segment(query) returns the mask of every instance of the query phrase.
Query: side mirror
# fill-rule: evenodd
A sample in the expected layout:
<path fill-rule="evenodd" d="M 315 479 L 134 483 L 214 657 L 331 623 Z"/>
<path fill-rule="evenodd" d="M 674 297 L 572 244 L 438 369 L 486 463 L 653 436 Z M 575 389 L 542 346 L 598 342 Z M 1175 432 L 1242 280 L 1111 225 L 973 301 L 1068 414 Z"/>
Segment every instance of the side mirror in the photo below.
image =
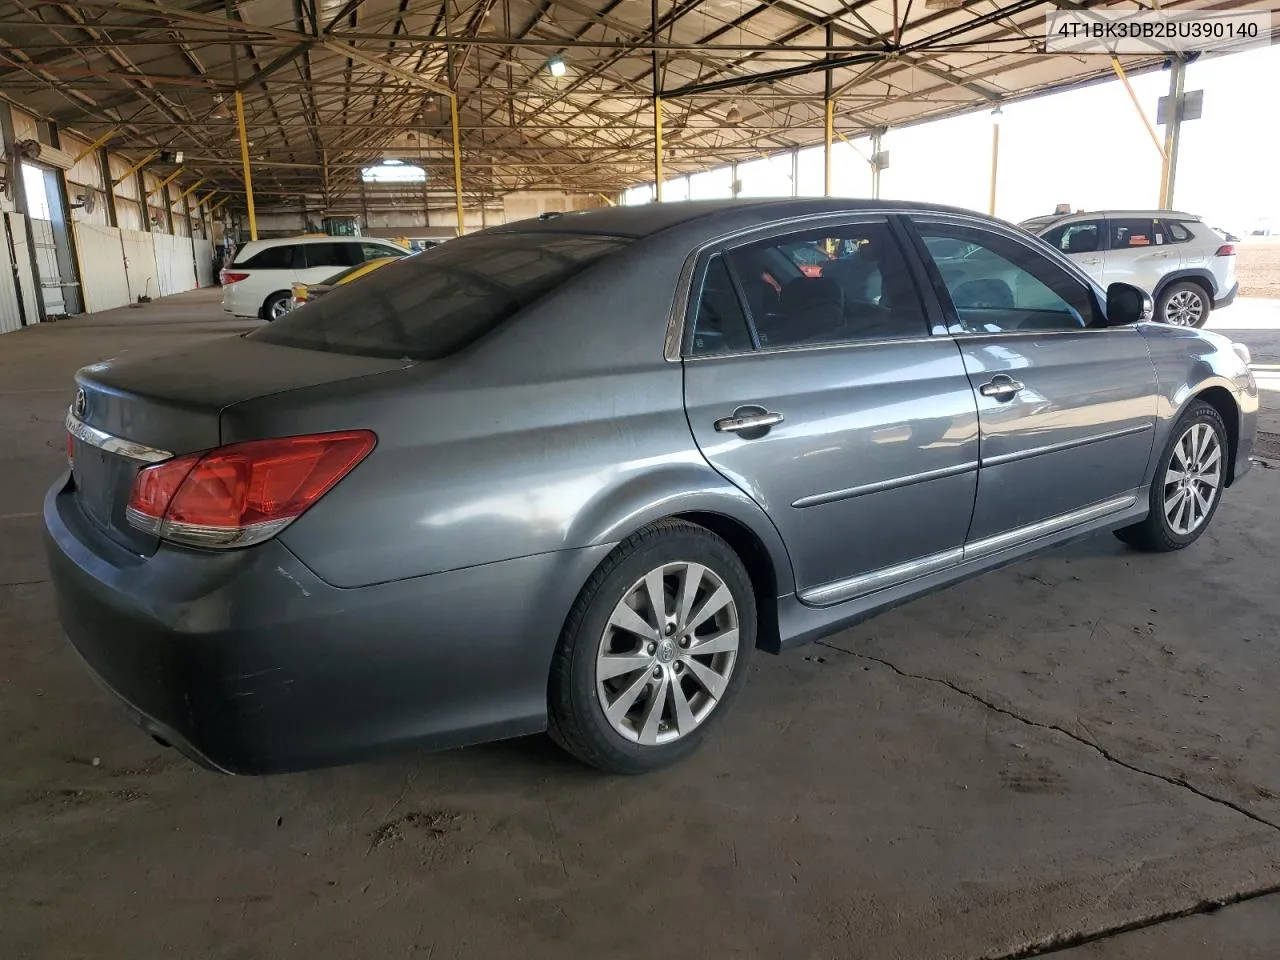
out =
<path fill-rule="evenodd" d="M 1106 312 L 1108 326 L 1120 326 L 1152 320 L 1154 314 L 1154 306 L 1151 297 L 1141 289 L 1129 284 L 1117 282 L 1107 287 Z"/>

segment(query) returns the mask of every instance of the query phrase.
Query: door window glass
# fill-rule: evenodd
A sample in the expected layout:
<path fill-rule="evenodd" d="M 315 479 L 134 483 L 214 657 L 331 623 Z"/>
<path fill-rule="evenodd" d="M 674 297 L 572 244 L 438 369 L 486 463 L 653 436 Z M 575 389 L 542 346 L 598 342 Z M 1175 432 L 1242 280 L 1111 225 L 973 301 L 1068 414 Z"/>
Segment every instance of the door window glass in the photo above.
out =
<path fill-rule="evenodd" d="M 1101 221 L 1086 221 L 1063 225 L 1046 233 L 1042 238 L 1048 244 L 1066 254 L 1075 254 L 1095 252 L 1101 249 L 1101 243 L 1103 232 Z"/>
<path fill-rule="evenodd" d="M 1114 219 L 1109 221 L 1111 234 L 1111 249 L 1118 250 L 1149 247 L 1163 243 L 1163 234 L 1157 229 L 1157 220 L 1146 218 L 1136 218 L 1132 219 Z"/>
<path fill-rule="evenodd" d="M 932 251 L 943 246 L 949 253 L 961 249 L 955 244 L 940 244 L 942 240 L 959 241 L 966 251 L 960 257 L 933 256 L 934 265 L 962 325 L 971 332 L 1077 329 L 1095 325 L 1100 318 L 1093 292 L 1047 258 L 1009 238 L 982 230 L 948 224 L 918 223 L 926 247 Z"/>
<path fill-rule="evenodd" d="M 827 227 L 756 242 L 733 250 L 729 256 L 743 288 L 762 348 L 915 337 L 928 333 L 923 309 L 903 256 L 884 221 L 854 225 Z"/>
<path fill-rule="evenodd" d="M 702 356 L 751 351 L 752 344 L 744 312 L 723 257 L 718 254 L 708 263 L 695 318 L 691 356 Z"/>
<path fill-rule="evenodd" d="M 306 267 L 310 268 L 319 267 L 330 267 L 349 266 L 353 264 L 347 255 L 349 249 L 354 248 L 358 249 L 357 245 L 334 242 L 307 244 L 303 245 Z"/>

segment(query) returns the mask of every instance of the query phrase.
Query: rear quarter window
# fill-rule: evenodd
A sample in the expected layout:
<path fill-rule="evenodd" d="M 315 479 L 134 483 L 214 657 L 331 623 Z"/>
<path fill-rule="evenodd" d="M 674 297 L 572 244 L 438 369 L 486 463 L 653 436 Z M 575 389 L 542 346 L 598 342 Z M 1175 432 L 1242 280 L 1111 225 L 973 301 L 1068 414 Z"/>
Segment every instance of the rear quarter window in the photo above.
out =
<path fill-rule="evenodd" d="M 602 259 L 623 250 L 628 240 L 584 235 L 502 234 L 454 241 L 385 266 L 356 283 L 339 286 L 333 292 L 249 335 L 250 339 L 302 348 L 366 355 L 431 360 L 451 355 Z"/>
<path fill-rule="evenodd" d="M 236 260 L 234 265 L 244 267 L 248 269 L 292 269 L 294 265 L 295 246 L 290 244 L 283 244 L 262 249 L 243 261 Z"/>

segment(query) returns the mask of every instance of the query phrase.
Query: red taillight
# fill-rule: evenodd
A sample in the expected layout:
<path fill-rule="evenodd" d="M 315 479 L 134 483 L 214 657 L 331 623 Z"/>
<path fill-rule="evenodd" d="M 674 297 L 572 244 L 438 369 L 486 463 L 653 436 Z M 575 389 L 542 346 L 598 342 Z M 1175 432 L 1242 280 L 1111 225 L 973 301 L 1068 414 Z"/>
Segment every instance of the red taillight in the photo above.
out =
<path fill-rule="evenodd" d="M 66 435 L 66 441 L 65 445 L 67 461 L 69 465 L 73 465 L 74 459 L 74 439 L 72 434 L 68 431 Z"/>
<path fill-rule="evenodd" d="M 226 269 L 220 270 L 220 284 L 225 285 L 234 284 L 247 278 L 250 274 L 243 272 L 233 272 Z"/>
<path fill-rule="evenodd" d="M 246 546 L 272 537 L 304 512 L 358 464 L 373 448 L 377 439 L 371 431 L 361 430 L 244 442 L 178 458 L 141 471 L 136 478 L 126 513 L 131 524 L 168 540 L 205 547 Z"/>
<path fill-rule="evenodd" d="M 1236 255 L 1236 251 L 1234 245 L 1230 244 L 1226 244 L 1219 247 L 1215 252 L 1215 256 L 1232 256 Z"/>

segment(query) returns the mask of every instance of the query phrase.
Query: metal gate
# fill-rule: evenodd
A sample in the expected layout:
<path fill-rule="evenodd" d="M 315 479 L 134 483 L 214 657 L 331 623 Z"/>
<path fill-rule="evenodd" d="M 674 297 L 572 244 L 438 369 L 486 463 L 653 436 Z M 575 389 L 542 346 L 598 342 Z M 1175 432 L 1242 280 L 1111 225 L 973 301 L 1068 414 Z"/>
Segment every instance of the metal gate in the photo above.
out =
<path fill-rule="evenodd" d="M 59 316 L 67 314 L 63 287 L 76 285 L 74 281 L 64 281 L 59 272 L 57 247 L 54 237 L 53 226 L 50 221 L 33 218 L 30 220 L 40 284 L 43 294 L 46 316 Z"/>

